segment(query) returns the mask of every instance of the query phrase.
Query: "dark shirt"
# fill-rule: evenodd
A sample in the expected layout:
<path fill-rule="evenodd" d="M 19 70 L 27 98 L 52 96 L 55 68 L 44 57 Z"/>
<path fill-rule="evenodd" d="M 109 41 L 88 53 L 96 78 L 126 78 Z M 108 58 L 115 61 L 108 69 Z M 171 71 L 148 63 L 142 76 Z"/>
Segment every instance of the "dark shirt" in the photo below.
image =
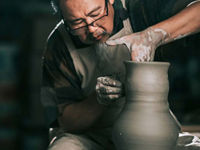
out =
<path fill-rule="evenodd" d="M 41 98 L 43 104 L 46 111 L 47 121 L 50 126 L 57 126 L 56 119 L 59 114 L 57 107 L 59 105 L 66 105 L 80 101 L 84 98 L 81 89 L 81 82 L 76 73 L 72 59 L 65 45 L 62 37 L 56 28 L 49 37 L 46 49 L 44 53 L 42 64 L 43 75 Z M 128 17 L 130 18 L 131 24 L 134 32 L 138 32 L 143 30 L 150 26 L 155 24 L 168 18 L 176 13 L 185 7 L 191 0 L 130 0 L 126 0 L 127 13 L 123 8 L 120 0 L 115 0 L 114 7 L 115 14 L 114 19 L 114 27 L 113 34 L 117 33 L 123 26 L 122 20 Z M 71 36 L 77 48 L 81 48 L 87 46 L 80 42 L 79 38 Z M 161 59 L 162 54 L 158 54 L 158 59 Z"/>

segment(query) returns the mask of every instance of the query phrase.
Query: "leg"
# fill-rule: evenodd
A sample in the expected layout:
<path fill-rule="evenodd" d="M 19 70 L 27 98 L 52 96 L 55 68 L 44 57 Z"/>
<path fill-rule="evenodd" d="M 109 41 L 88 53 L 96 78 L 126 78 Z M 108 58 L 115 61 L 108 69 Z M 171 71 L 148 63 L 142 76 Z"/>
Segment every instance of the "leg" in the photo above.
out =
<path fill-rule="evenodd" d="M 58 137 L 52 142 L 51 143 L 48 150 L 104 150 L 104 148 L 103 146 L 96 143 L 90 139 L 83 135 L 78 135 L 66 133 L 64 133 Z"/>

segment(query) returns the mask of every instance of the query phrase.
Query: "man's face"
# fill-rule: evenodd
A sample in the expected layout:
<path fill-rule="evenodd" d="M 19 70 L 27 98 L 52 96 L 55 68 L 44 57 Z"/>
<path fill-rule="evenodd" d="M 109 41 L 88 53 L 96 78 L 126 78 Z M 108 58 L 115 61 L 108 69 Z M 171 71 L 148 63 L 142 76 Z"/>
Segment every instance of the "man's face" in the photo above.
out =
<path fill-rule="evenodd" d="M 92 44 L 98 42 L 103 42 L 107 40 L 113 29 L 114 11 L 112 5 L 114 2 L 114 0 L 108 0 L 108 3 L 104 0 L 60 0 L 60 6 L 62 13 L 63 17 L 69 28 L 73 33 L 74 35 L 78 36 L 83 43 L 88 44 Z"/>

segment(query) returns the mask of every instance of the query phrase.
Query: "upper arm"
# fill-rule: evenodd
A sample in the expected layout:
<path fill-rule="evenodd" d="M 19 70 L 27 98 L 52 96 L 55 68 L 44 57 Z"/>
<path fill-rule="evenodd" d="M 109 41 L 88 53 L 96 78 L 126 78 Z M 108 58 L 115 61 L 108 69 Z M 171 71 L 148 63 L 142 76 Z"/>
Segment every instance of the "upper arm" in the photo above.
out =
<path fill-rule="evenodd" d="M 172 14 L 175 14 L 179 12 L 183 9 L 187 7 L 188 5 L 193 3 L 194 2 L 199 0 L 176 0 L 176 2 L 173 7 L 172 12 Z"/>
<path fill-rule="evenodd" d="M 132 26 L 134 31 L 137 32 L 141 31 L 149 27 L 167 19 L 172 16 L 184 9 L 190 3 L 194 1 L 195 0 L 151 0 L 153 1 L 147 0 L 127 0 L 127 6 Z"/>
<path fill-rule="evenodd" d="M 58 109 L 58 107 L 76 102 L 82 99 L 82 96 L 80 86 L 80 82 L 77 76 L 70 56 L 63 42 L 63 40 L 59 35 L 59 33 L 55 31 L 48 40 L 47 43 L 46 49 L 43 55 L 42 66 L 42 81 L 41 100 L 46 111 L 47 118 L 48 124 L 52 124 L 53 121 L 55 121 L 59 114 L 60 109 Z"/>

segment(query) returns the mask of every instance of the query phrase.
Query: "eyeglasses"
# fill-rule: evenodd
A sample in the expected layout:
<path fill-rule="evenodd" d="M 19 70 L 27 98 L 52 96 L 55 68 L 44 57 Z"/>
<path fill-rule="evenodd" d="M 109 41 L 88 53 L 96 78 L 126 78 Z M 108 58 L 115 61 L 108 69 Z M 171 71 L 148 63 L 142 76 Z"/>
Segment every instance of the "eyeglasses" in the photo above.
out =
<path fill-rule="evenodd" d="M 100 22 L 101 21 L 105 18 L 104 17 L 108 16 L 108 10 L 107 1 L 109 0 L 105 0 L 105 7 L 103 13 L 103 15 L 89 24 L 83 26 L 73 29 L 72 29 L 68 26 L 66 25 L 68 31 L 74 35 L 80 35 L 84 33 L 88 28 L 90 26 L 98 26 L 98 25 Z M 65 20 L 64 21 L 65 23 Z"/>

